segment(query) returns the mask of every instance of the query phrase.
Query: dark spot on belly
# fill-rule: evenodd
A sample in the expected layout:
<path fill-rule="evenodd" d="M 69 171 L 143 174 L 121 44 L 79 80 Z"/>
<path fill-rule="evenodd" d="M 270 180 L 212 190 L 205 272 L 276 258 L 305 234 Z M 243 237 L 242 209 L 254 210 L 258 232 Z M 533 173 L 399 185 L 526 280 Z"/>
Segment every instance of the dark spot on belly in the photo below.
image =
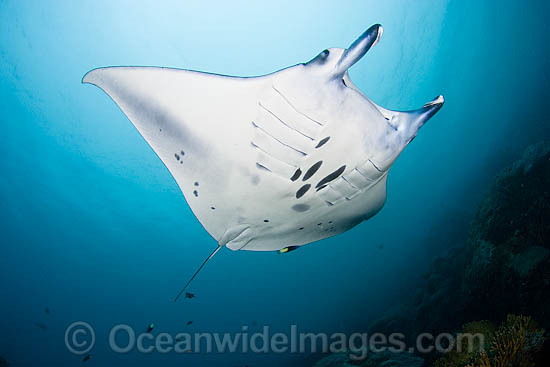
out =
<path fill-rule="evenodd" d="M 184 156 L 185 154 L 185 153 L 182 149 L 181 151 L 181 155 Z"/>
<path fill-rule="evenodd" d="M 305 227 L 300 227 L 299 230 L 303 230 L 304 228 Z"/>
<path fill-rule="evenodd" d="M 211 210 L 215 210 L 216 208 L 212 206 L 211 209 Z"/>
<path fill-rule="evenodd" d="M 325 144 L 329 141 L 330 137 L 326 137 L 320 141 L 315 148 L 319 148 Z"/>
<path fill-rule="evenodd" d="M 298 212 L 304 212 L 310 209 L 310 206 L 306 204 L 296 204 L 292 206 L 292 209 Z"/>
<path fill-rule="evenodd" d="M 302 180 L 305 181 L 314 175 L 322 165 L 322 161 L 319 161 L 310 167 L 305 174 Z"/>
<path fill-rule="evenodd" d="M 267 223 L 270 221 L 268 219 L 264 219 L 264 222 Z"/>
<path fill-rule="evenodd" d="M 178 160 L 179 161 L 180 160 L 180 156 L 176 153 L 174 155 L 177 161 Z"/>
<path fill-rule="evenodd" d="M 323 185 L 325 185 L 330 182 L 337 178 L 345 171 L 346 165 L 339 167 L 336 171 L 335 171 L 331 173 L 324 178 L 316 185 L 317 191 L 321 189 Z"/>
<path fill-rule="evenodd" d="M 193 193 L 195 197 L 198 197 L 198 191 L 196 190 L 194 190 Z"/>
<path fill-rule="evenodd" d="M 312 186 L 309 184 L 305 184 L 307 185 L 303 185 L 296 193 L 296 198 L 298 199 L 304 195 L 310 188 Z"/>
<path fill-rule="evenodd" d="M 199 186 L 199 183 L 198 182 L 194 182 L 194 186 Z"/>
<path fill-rule="evenodd" d="M 290 179 L 293 181 L 296 181 L 300 176 L 302 172 L 299 168 L 298 168 Z"/>

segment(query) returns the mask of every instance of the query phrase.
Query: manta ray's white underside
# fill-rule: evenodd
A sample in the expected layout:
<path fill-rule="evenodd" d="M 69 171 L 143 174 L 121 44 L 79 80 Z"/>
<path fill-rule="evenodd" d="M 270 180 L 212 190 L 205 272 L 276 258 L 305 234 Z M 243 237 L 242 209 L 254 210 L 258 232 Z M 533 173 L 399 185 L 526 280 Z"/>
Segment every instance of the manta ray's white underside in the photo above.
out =
<path fill-rule="evenodd" d="M 232 249 L 267 251 L 302 245 L 343 232 L 378 212 L 385 202 L 387 173 L 393 162 L 422 126 L 443 104 L 442 96 L 417 111 L 397 112 L 379 107 L 358 90 L 349 78 L 347 70 L 365 54 L 379 39 L 382 32 L 381 26 L 375 25 L 368 29 L 347 49 L 327 49 L 310 61 L 262 77 L 240 78 L 176 69 L 152 67 L 114 67 L 94 69 L 84 76 L 83 82 L 93 84 L 104 90 L 123 111 L 167 167 L 181 189 L 192 210 L 204 227 L 219 243 Z"/>
<path fill-rule="evenodd" d="M 161 159 L 177 182 L 191 208 L 206 230 L 221 244 L 235 250 L 276 250 L 292 245 L 301 245 L 342 232 L 375 213 L 385 201 L 385 173 L 379 171 L 359 149 L 355 155 L 349 148 L 360 143 L 360 137 L 340 131 L 339 119 L 317 119 L 299 110 L 277 86 L 277 73 L 265 77 L 239 78 L 175 69 L 148 67 L 115 67 L 94 69 L 82 81 L 99 86 L 116 102 Z"/>

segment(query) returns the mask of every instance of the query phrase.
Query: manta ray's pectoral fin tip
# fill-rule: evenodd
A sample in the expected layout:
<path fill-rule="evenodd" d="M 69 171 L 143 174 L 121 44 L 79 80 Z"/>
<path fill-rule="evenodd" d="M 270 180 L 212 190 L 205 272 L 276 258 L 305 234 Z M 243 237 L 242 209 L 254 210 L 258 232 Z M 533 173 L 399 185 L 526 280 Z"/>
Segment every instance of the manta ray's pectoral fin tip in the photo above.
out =
<path fill-rule="evenodd" d="M 89 81 L 87 80 L 89 80 L 88 76 L 89 72 L 88 72 L 82 77 L 81 82 L 83 84 L 89 83 Z"/>
<path fill-rule="evenodd" d="M 94 81 L 94 75 L 97 69 L 97 68 L 89 71 L 82 77 L 81 82 L 83 84 L 95 84 Z"/>
<path fill-rule="evenodd" d="M 101 88 L 102 81 L 109 75 L 109 71 L 114 71 L 114 69 L 118 69 L 121 67 L 99 67 L 91 70 L 86 73 L 82 78 L 81 83 L 84 84 L 91 84 Z"/>

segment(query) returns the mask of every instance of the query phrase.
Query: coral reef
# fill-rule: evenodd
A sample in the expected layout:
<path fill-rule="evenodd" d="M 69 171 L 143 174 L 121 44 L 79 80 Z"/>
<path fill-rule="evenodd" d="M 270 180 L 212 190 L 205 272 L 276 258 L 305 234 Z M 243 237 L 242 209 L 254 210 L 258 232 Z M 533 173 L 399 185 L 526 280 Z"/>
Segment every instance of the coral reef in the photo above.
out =
<path fill-rule="evenodd" d="M 480 334 L 485 338 L 464 339 L 472 342 L 472 345 L 463 345 L 446 354 L 434 363 L 434 367 L 535 367 L 534 357 L 540 350 L 544 342 L 544 330 L 538 328 L 536 324 L 530 317 L 522 316 L 508 315 L 506 321 L 501 324 L 497 330 L 490 321 L 474 322 L 463 326 L 463 332 L 471 335 Z"/>

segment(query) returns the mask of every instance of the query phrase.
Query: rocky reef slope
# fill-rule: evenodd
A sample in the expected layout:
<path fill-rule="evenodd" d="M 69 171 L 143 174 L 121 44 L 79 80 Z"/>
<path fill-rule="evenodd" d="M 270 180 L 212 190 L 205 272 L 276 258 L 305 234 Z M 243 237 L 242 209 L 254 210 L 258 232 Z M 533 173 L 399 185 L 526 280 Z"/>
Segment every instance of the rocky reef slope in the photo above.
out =
<path fill-rule="evenodd" d="M 484 197 L 472 222 L 467 243 L 451 249 L 445 254 L 436 258 L 425 278 L 425 284 L 418 289 L 410 301 L 391 311 L 371 325 L 369 333 L 381 332 L 387 335 L 397 331 L 408 336 L 410 345 L 414 345 L 416 336 L 425 333 L 437 334 L 459 331 L 463 325 L 476 320 L 488 320 L 497 324 L 505 320 L 508 314 L 525 315 L 532 317 L 543 328 L 550 331 L 550 143 L 541 143 L 528 148 L 522 158 L 503 171 L 495 180 Z M 426 365 L 431 365 L 439 355 L 421 356 L 426 359 Z M 329 364 L 329 366 L 346 366 L 349 364 Z"/>

